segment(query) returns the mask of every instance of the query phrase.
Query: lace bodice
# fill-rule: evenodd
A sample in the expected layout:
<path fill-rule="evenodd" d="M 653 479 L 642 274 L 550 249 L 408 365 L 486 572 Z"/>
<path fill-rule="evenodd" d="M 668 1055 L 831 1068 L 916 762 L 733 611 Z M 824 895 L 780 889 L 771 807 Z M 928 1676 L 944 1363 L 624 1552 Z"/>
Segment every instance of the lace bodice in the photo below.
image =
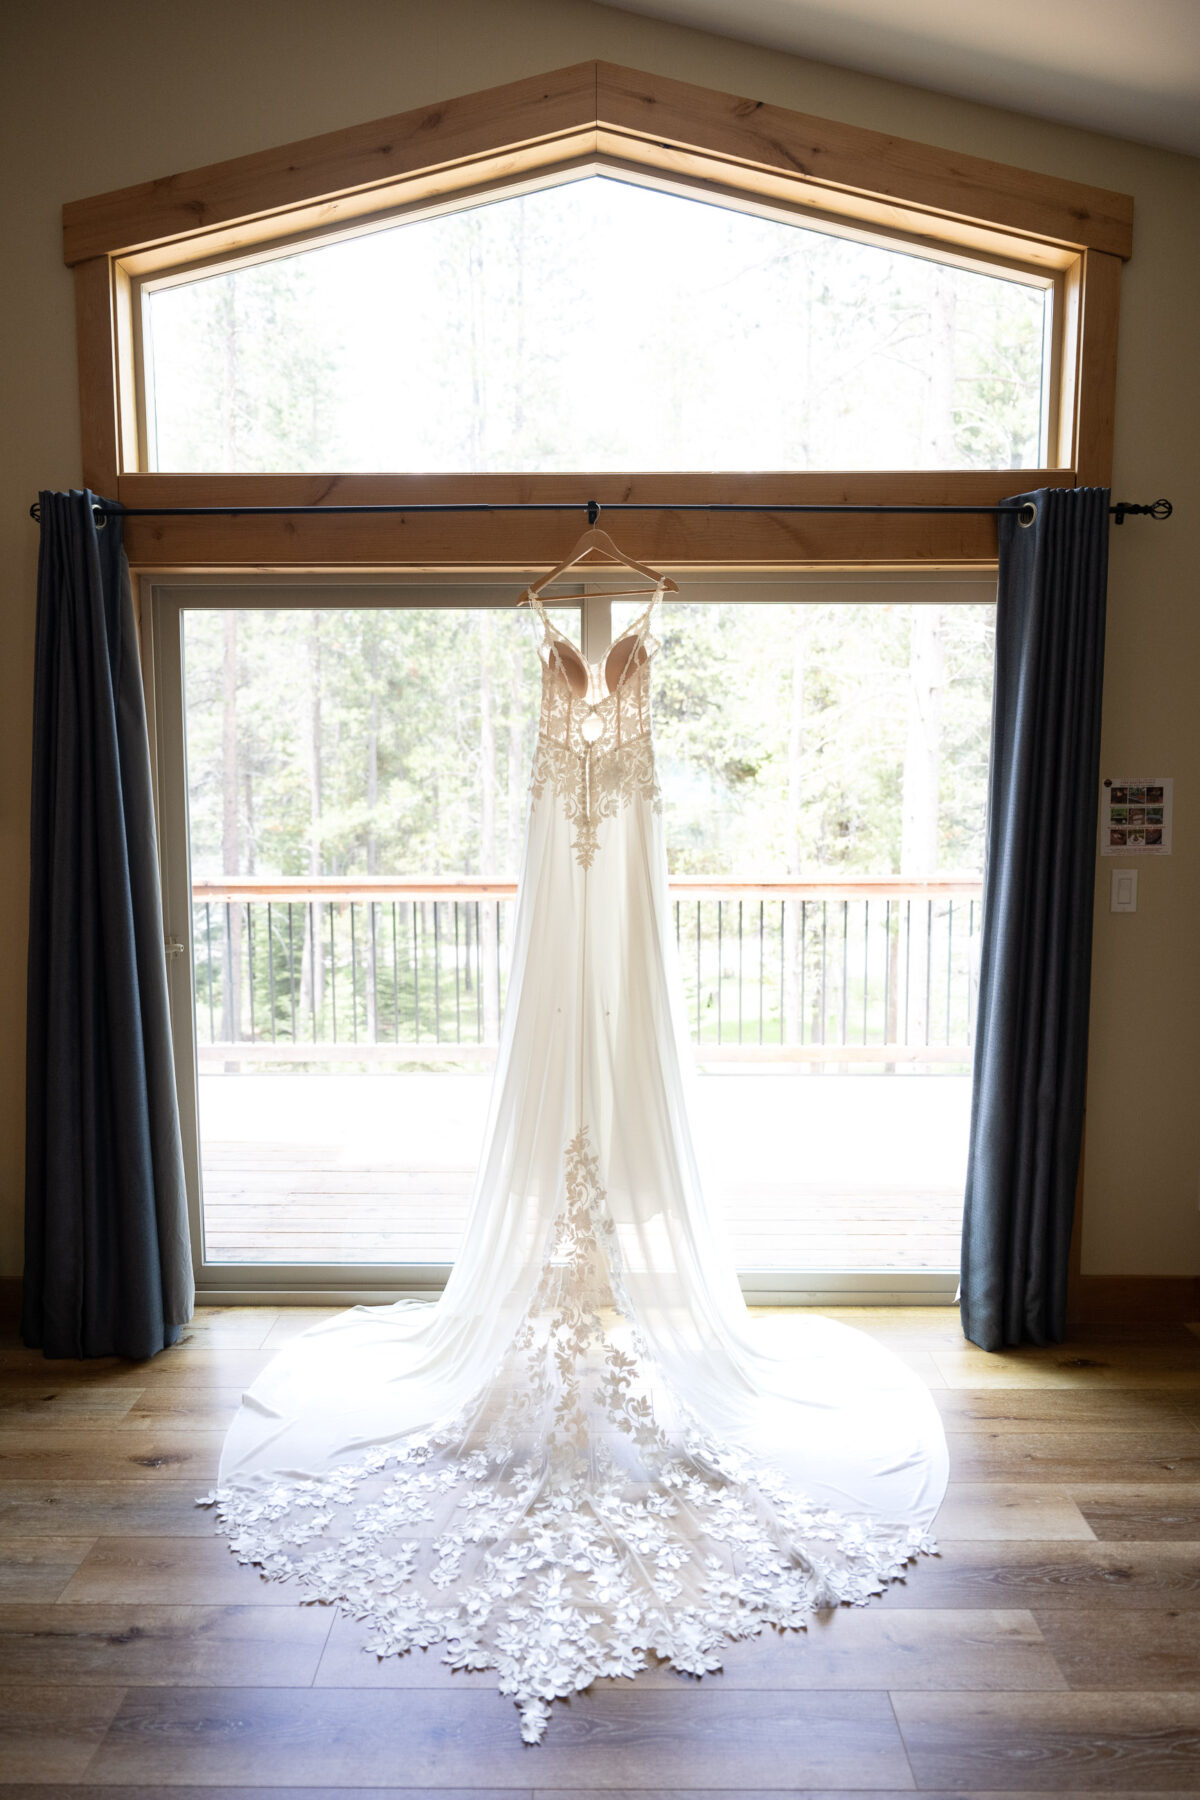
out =
<path fill-rule="evenodd" d="M 580 867 L 589 868 L 596 853 L 600 824 L 640 793 L 661 809 L 651 733 L 650 662 L 660 643 L 653 628 L 662 591 L 660 587 L 649 606 L 616 642 L 630 645 L 630 653 L 613 688 L 608 688 L 605 672 L 611 652 L 598 664 L 588 664 L 550 621 L 540 600 L 533 599 L 543 670 L 540 719 L 532 775 L 532 795 L 536 802 L 548 788 L 560 801 L 576 830 L 573 848 Z M 562 644 L 587 671 L 588 685 L 584 696 L 576 696 L 566 675 Z"/>

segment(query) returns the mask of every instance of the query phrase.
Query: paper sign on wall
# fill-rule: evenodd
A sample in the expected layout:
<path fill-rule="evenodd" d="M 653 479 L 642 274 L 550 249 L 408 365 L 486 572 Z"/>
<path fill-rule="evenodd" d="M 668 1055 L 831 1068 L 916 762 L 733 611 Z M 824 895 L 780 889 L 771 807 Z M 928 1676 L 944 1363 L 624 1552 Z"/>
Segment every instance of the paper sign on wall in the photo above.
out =
<path fill-rule="evenodd" d="M 1167 855 L 1171 853 L 1173 796 L 1173 779 L 1160 777 L 1151 779 L 1105 779 L 1101 791 L 1101 855 Z"/>

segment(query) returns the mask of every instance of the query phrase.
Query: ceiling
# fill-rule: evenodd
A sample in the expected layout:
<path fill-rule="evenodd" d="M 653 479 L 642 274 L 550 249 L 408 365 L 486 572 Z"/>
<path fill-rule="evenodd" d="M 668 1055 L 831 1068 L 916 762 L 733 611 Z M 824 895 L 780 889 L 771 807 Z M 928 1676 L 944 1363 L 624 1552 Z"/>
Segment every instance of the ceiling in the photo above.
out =
<path fill-rule="evenodd" d="M 914 85 L 1165 148 L 1200 156 L 1200 0 L 817 0 L 815 0 L 617 0 L 623 9 Z"/>

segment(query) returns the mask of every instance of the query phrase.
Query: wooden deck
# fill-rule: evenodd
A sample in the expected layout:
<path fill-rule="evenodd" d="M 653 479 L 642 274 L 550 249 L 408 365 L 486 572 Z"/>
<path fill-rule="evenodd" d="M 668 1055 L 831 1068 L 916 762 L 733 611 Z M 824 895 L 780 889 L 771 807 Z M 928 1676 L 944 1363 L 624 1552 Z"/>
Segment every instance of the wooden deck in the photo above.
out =
<path fill-rule="evenodd" d="M 207 1143 L 204 1158 L 206 1242 L 210 1259 L 219 1262 L 362 1263 L 451 1262 L 457 1256 L 473 1179 L 473 1170 L 412 1170 L 401 1163 L 348 1167 L 337 1145 L 322 1150 L 287 1143 L 237 1144 Z M 959 1190 L 832 1189 L 799 1182 L 716 1190 L 738 1269 L 946 1270 L 958 1267 L 962 1204 Z"/>
<path fill-rule="evenodd" d="M 448 1263 L 457 1255 L 480 1149 L 489 1089 L 487 1076 L 244 1075 L 202 1079 L 202 1157 L 207 1255 L 215 1263 Z M 958 1268 L 968 1086 L 954 1077 L 827 1077 L 744 1074 L 704 1077 L 695 1125 L 708 1194 L 723 1215 L 735 1265 L 743 1271 L 944 1271 Z"/>

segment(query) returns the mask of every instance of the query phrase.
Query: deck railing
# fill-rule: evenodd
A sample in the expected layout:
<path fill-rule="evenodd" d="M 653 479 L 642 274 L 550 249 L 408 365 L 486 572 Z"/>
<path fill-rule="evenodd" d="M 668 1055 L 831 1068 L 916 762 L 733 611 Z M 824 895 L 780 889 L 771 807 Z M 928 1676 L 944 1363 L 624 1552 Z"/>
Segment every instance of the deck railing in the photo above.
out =
<path fill-rule="evenodd" d="M 419 1062 L 494 1057 L 507 987 L 515 883 L 475 878 L 452 880 L 351 877 L 222 877 L 193 883 L 193 970 L 198 1043 L 202 1065 Z M 969 1067 L 974 1017 L 981 886 L 977 880 L 884 877 L 838 881 L 671 879 L 671 904 L 691 1033 L 699 1061 L 786 1061 L 822 1066 Z"/>
<path fill-rule="evenodd" d="M 193 883 L 193 971 L 201 1065 L 251 1062 L 405 1062 L 494 1057 L 507 985 L 516 882 L 348 877 L 218 877 Z M 765 1060 L 808 1064 L 965 1067 L 970 1064 L 982 893 L 978 880 L 725 880 L 682 876 L 671 880 L 671 907 L 691 1035 L 698 1060 Z"/>

